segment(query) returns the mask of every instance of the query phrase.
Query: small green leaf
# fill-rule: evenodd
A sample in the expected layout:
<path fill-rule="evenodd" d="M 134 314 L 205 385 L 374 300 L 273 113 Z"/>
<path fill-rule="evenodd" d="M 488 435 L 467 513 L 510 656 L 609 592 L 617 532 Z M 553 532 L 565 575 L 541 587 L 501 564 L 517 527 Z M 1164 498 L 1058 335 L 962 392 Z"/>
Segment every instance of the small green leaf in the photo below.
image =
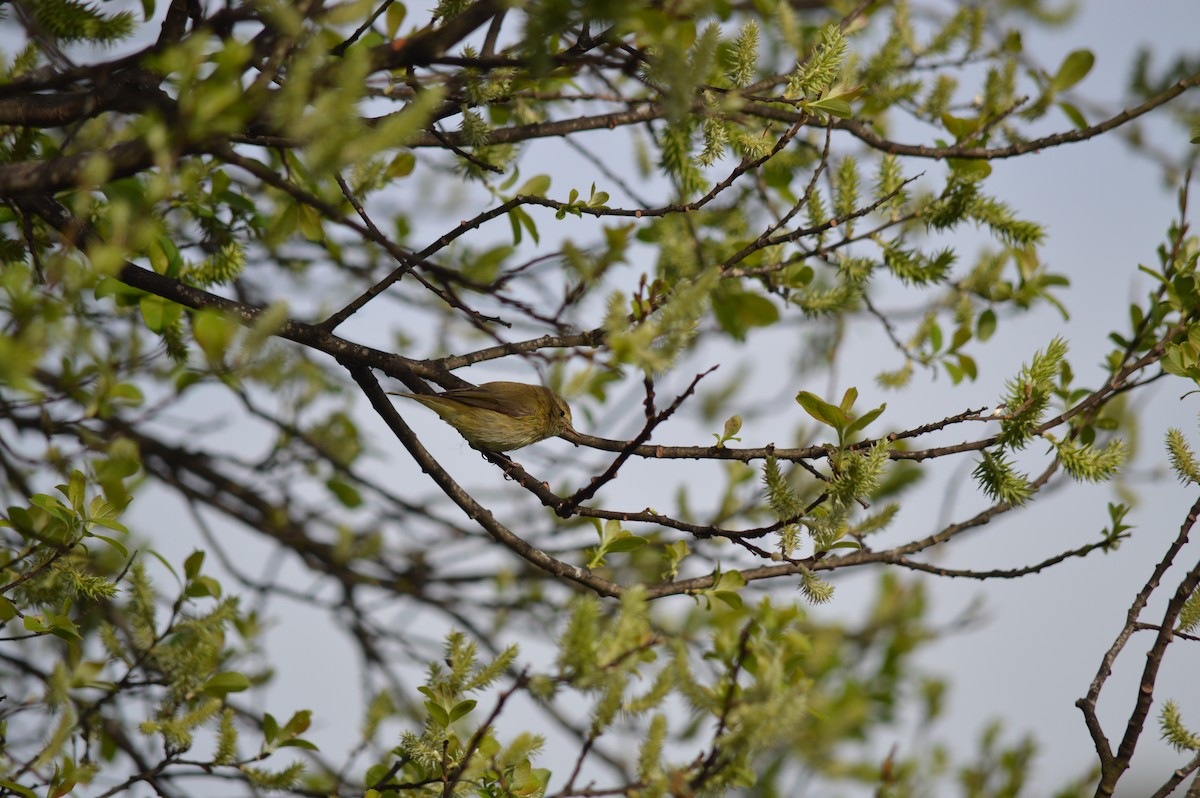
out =
<path fill-rule="evenodd" d="M 310 728 L 312 714 L 311 710 L 301 710 L 294 713 L 282 729 L 285 734 L 293 736 L 301 734 Z"/>
<path fill-rule="evenodd" d="M 839 406 L 842 411 L 848 415 L 858 397 L 858 392 L 856 387 L 850 386 L 845 392 Z"/>
<path fill-rule="evenodd" d="M 990 339 L 995 331 L 997 324 L 997 317 L 993 310 L 987 309 L 980 314 L 976 324 L 976 337 L 981 342 L 985 342 Z"/>
<path fill-rule="evenodd" d="M 468 714 L 474 709 L 477 703 L 475 700 L 468 699 L 460 702 L 453 707 L 448 714 L 450 722 L 454 722 Z"/>
<path fill-rule="evenodd" d="M 1072 104 L 1064 102 L 1059 102 L 1058 106 L 1071 121 L 1080 131 L 1088 128 L 1088 124 L 1086 119 L 1078 108 Z"/>
<path fill-rule="evenodd" d="M 713 597 L 721 601 L 731 608 L 739 610 L 743 607 L 744 603 L 742 597 L 737 593 L 729 591 L 715 591 L 712 593 Z"/>
<path fill-rule="evenodd" d="M 541 174 L 533 177 L 526 181 L 517 191 L 517 195 L 521 195 L 544 196 L 551 185 L 551 179 L 549 175 Z"/>
<path fill-rule="evenodd" d="M 977 132 L 981 125 L 981 120 L 978 118 L 962 118 L 956 117 L 948 113 L 943 113 L 941 116 L 942 123 L 946 130 L 954 136 L 956 140 L 960 142 L 969 138 Z"/>
<path fill-rule="evenodd" d="M 724 425 L 722 435 L 726 440 L 737 434 L 740 430 L 742 426 L 742 419 L 739 415 L 735 415 L 726 420 Z"/>
<path fill-rule="evenodd" d="M 740 415 L 735 415 L 726 420 L 721 434 L 713 434 L 717 439 L 716 447 L 723 447 L 726 442 L 730 440 L 740 441 L 740 438 L 735 437 L 737 433 L 742 428 L 742 420 Z"/>
<path fill-rule="evenodd" d="M 94 290 L 95 299 L 100 299 L 111 296 L 115 298 L 119 306 L 127 306 L 148 295 L 145 291 L 125 284 L 111 277 L 105 276 L 98 281 Z"/>
<path fill-rule="evenodd" d="M 82 512 L 84 508 L 84 503 L 86 487 L 86 479 L 80 470 L 73 470 L 69 478 L 67 488 L 65 493 L 73 509 L 77 512 Z"/>
<path fill-rule="evenodd" d="M 206 554 L 203 550 L 196 550 L 187 557 L 184 564 L 184 573 L 187 580 L 191 580 L 197 577 L 201 570 Z"/>
<path fill-rule="evenodd" d="M 539 236 L 534 220 L 523 208 L 517 207 L 511 210 L 508 214 L 513 233 L 513 241 L 514 245 L 520 244 L 522 240 L 522 229 L 527 230 L 535 243 L 539 243 Z"/>
<path fill-rule="evenodd" d="M 364 503 L 361 493 L 353 486 L 336 476 L 329 479 L 325 484 L 343 506 L 352 509 L 360 506 Z"/>
<path fill-rule="evenodd" d="M 388 39 L 394 39 L 406 15 L 406 6 L 400 2 L 395 2 L 388 6 L 385 18 L 385 27 Z"/>
<path fill-rule="evenodd" d="M 146 549 L 147 553 L 156 558 L 175 578 L 178 582 L 182 582 L 179 577 L 178 573 L 170 563 L 160 553 L 153 549 Z"/>
<path fill-rule="evenodd" d="M 192 321 L 193 336 L 211 364 L 221 363 L 239 325 L 218 311 L 210 309 L 204 309 L 195 314 Z"/>
<path fill-rule="evenodd" d="M 168 277 L 177 277 L 183 268 L 184 261 L 177 247 L 170 238 L 163 236 L 157 239 L 150 247 L 148 252 L 151 264 L 155 271 Z M 225 176 L 226 181 L 228 178 L 223 172 L 218 172 L 217 176 Z M 214 177 L 214 181 L 218 178 Z"/>
<path fill-rule="evenodd" d="M 47 630 L 44 620 L 41 616 L 26 615 L 23 619 L 23 626 L 26 631 L 37 633 L 45 633 Z"/>
<path fill-rule="evenodd" d="M 144 396 L 139 388 L 131 383 L 119 383 L 111 389 L 110 394 L 111 399 L 120 404 L 127 407 L 138 407 L 144 402 Z"/>
<path fill-rule="evenodd" d="M 881 415 L 886 408 L 886 402 L 878 407 L 865 413 L 852 421 L 845 430 L 845 437 L 849 438 L 853 434 L 863 429 Z"/>
<path fill-rule="evenodd" d="M 0 596 L 0 624 L 6 623 L 11 620 L 19 614 L 17 609 L 13 602 L 4 596 Z"/>
<path fill-rule="evenodd" d="M 1051 81 L 1051 90 L 1056 93 L 1070 88 L 1080 82 L 1091 70 L 1096 59 L 1091 51 L 1082 49 L 1072 52 L 1066 56 L 1058 71 Z"/>
<path fill-rule="evenodd" d="M 145 295 L 139 301 L 139 307 L 146 327 L 155 333 L 163 333 L 166 315 L 166 301 L 161 297 L 150 295 Z"/>
<path fill-rule="evenodd" d="M 262 727 L 265 740 L 269 743 L 273 743 L 279 735 L 279 726 L 278 722 L 271 713 L 264 713 Z"/>
<path fill-rule="evenodd" d="M 90 536 L 103 541 L 111 546 L 119 552 L 123 558 L 128 558 L 128 550 L 122 543 L 110 537 L 96 534 Z"/>
<path fill-rule="evenodd" d="M 0 786 L 26 798 L 37 798 L 37 794 L 34 790 L 7 779 L 0 778 Z"/>
<path fill-rule="evenodd" d="M 398 154 L 392 159 L 384 173 L 388 179 L 392 179 L 406 177 L 414 171 L 416 162 L 415 156 L 412 152 L 406 151 Z M 392 8 L 396 7 L 396 3 Z"/>
<path fill-rule="evenodd" d="M 220 597 L 221 593 L 221 588 L 219 582 L 209 576 L 201 575 L 190 581 L 185 590 L 185 595 L 191 598 Z"/>
<path fill-rule="evenodd" d="M 206 681 L 201 689 L 205 694 L 219 698 L 231 693 L 244 691 L 250 687 L 250 679 L 240 672 L 221 672 L 215 674 Z"/>
<path fill-rule="evenodd" d="M 796 396 L 796 400 L 809 415 L 819 422 L 835 429 L 840 433 L 850 422 L 849 416 L 837 406 L 830 404 L 808 391 L 800 391 Z"/>
<path fill-rule="evenodd" d="M 53 614 L 47 616 L 48 626 L 48 630 L 55 636 L 68 641 L 78 640 L 82 639 L 77 626 L 67 615 Z"/>
<path fill-rule="evenodd" d="M 444 728 L 448 726 L 450 722 L 449 715 L 443 707 L 432 701 L 425 701 L 424 705 L 431 718 L 440 726 Z"/>
<path fill-rule="evenodd" d="M 725 288 L 714 293 L 712 300 L 713 311 L 719 325 L 735 339 L 742 341 L 751 328 L 769 326 L 780 320 L 779 310 L 771 300 L 756 293 L 735 288 Z"/>
<path fill-rule="evenodd" d="M 36 494 L 29 499 L 31 504 L 45 511 L 58 519 L 69 523 L 74 519 L 74 515 L 69 508 L 56 498 L 45 494 Z"/>
<path fill-rule="evenodd" d="M 957 353 L 958 365 L 964 375 L 972 381 L 976 380 L 978 375 L 978 370 L 977 365 L 974 359 L 968 355 L 961 353 Z"/>
<path fill-rule="evenodd" d="M 299 204 L 298 211 L 298 220 L 300 231 L 305 238 L 312 242 L 319 242 L 325 239 L 325 234 L 321 214 L 314 208 L 307 204 Z"/>
<path fill-rule="evenodd" d="M 950 169 L 957 175 L 971 181 L 979 181 L 988 177 L 992 172 L 992 167 L 986 160 L 978 159 L 948 158 L 947 163 Z"/>
<path fill-rule="evenodd" d="M 943 334 L 940 326 L 936 324 L 931 324 L 929 330 L 929 338 L 931 349 L 935 353 L 941 350 L 943 342 Z"/>
<path fill-rule="evenodd" d="M 839 97 L 829 97 L 804 104 L 809 109 L 824 113 L 841 118 L 850 118 L 854 115 L 852 109 L 848 102 Z"/>
<path fill-rule="evenodd" d="M 963 378 L 962 370 L 956 365 L 947 361 L 943 361 L 942 365 L 946 370 L 953 384 L 957 385 L 961 383 Z"/>
<path fill-rule="evenodd" d="M 605 544 L 604 548 L 606 552 L 616 553 L 633 551 L 649 542 L 646 538 L 634 535 L 627 532 Z"/>

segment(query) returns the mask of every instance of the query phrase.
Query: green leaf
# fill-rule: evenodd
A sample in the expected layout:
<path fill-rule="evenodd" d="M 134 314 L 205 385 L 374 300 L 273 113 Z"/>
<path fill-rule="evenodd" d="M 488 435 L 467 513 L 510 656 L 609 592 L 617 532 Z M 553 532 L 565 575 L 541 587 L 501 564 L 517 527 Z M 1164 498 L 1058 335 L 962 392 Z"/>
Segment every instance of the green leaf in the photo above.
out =
<path fill-rule="evenodd" d="M 796 400 L 809 415 L 819 422 L 833 428 L 841 433 L 851 421 L 848 415 L 839 407 L 826 402 L 810 392 L 801 390 L 796 396 Z"/>
<path fill-rule="evenodd" d="M 163 333 L 166 317 L 166 301 L 161 296 L 147 295 L 140 298 L 139 307 L 146 327 L 155 333 Z"/>
<path fill-rule="evenodd" d="M 140 389 L 135 385 L 131 383 L 119 383 L 110 390 L 109 395 L 111 399 L 127 407 L 138 407 L 144 402 L 144 396 Z"/>
<path fill-rule="evenodd" d="M 406 177 L 414 171 L 416 163 L 415 155 L 411 151 L 406 151 L 398 154 L 392 159 L 384 173 L 388 179 L 392 179 Z"/>
<path fill-rule="evenodd" d="M 230 693 L 246 691 L 250 686 L 250 679 L 241 673 L 229 671 L 215 674 L 206 681 L 200 690 L 208 695 L 220 698 Z"/>
<path fill-rule="evenodd" d="M 127 306 L 138 300 L 149 295 L 146 291 L 125 284 L 111 277 L 105 276 L 98 281 L 93 293 L 96 299 L 100 299 L 111 296 L 115 298 L 119 306 Z"/>
<path fill-rule="evenodd" d="M 182 583 L 178 573 L 170 563 L 160 553 L 153 549 L 146 549 L 147 553 L 148 553 L 155 558 L 174 576 L 177 581 Z"/>
<path fill-rule="evenodd" d="M 298 220 L 300 231 L 305 238 L 312 242 L 319 242 L 325 239 L 325 234 L 321 214 L 314 208 L 307 204 L 300 204 L 298 210 Z"/>
<path fill-rule="evenodd" d="M 310 728 L 312 714 L 311 710 L 301 710 L 294 713 L 282 729 L 285 734 L 293 736 L 301 734 Z"/>
<path fill-rule="evenodd" d="M 34 790 L 7 779 L 0 778 L 0 786 L 26 798 L 37 798 L 37 794 Z"/>
<path fill-rule="evenodd" d="M 343 480 L 339 477 L 335 476 L 330 478 L 326 483 L 327 487 L 335 496 L 342 505 L 348 508 L 355 508 L 361 506 L 364 500 L 360 492 L 353 486 Z"/>
<path fill-rule="evenodd" d="M 385 26 L 386 34 L 388 39 L 394 39 L 402 23 L 406 16 L 406 6 L 400 2 L 394 2 L 388 6 L 385 18 Z"/>
<path fill-rule="evenodd" d="M 739 611 L 744 605 L 742 597 L 737 593 L 729 591 L 715 591 L 712 593 L 713 597 L 721 601 L 731 608 Z"/>
<path fill-rule="evenodd" d="M 975 359 L 963 353 L 957 353 L 958 366 L 966 377 L 973 381 L 977 379 L 978 373 L 978 369 Z"/>
<path fill-rule="evenodd" d="M 717 439 L 716 447 L 723 447 L 726 442 L 730 440 L 740 441 L 740 438 L 735 437 L 742 427 L 742 419 L 740 415 L 734 415 L 725 421 L 722 434 L 713 434 Z"/>
<path fill-rule="evenodd" d="M 809 109 L 824 113 L 841 118 L 850 118 L 854 115 L 852 109 L 848 102 L 839 97 L 829 97 L 804 104 Z"/>
<path fill-rule="evenodd" d="M 527 230 L 535 243 L 539 243 L 539 236 L 534 220 L 523 208 L 517 207 L 511 210 L 508 215 L 513 234 L 513 241 L 514 245 L 520 244 L 522 240 L 522 229 Z"/>
<path fill-rule="evenodd" d="M 468 699 L 460 702 L 453 707 L 448 714 L 450 722 L 454 722 L 468 714 L 474 709 L 477 703 L 475 700 Z"/>
<path fill-rule="evenodd" d="M 441 727 L 447 727 L 450 721 L 448 712 L 440 705 L 432 701 L 425 701 L 424 705 L 431 718 Z"/>
<path fill-rule="evenodd" d="M 221 594 L 221 588 L 219 582 L 208 576 L 201 575 L 188 583 L 184 594 L 191 598 L 219 597 Z"/>
<path fill-rule="evenodd" d="M 839 406 L 839 408 L 848 415 L 858 397 L 858 392 L 856 387 L 851 386 L 845 391 Z"/>
<path fill-rule="evenodd" d="M 0 624 L 6 623 L 18 615 L 18 610 L 11 600 L 3 596 L 0 596 Z"/>
<path fill-rule="evenodd" d="M 779 320 L 779 310 L 772 301 L 756 293 L 739 289 L 726 289 L 715 292 L 712 299 L 713 311 L 719 325 L 734 338 L 739 341 L 744 340 L 747 333 L 752 328 L 770 326 Z"/>
<path fill-rule="evenodd" d="M 196 550 L 187 557 L 184 564 L 184 573 L 187 580 L 193 580 L 198 576 L 201 570 L 206 554 L 203 550 Z"/>
<path fill-rule="evenodd" d="M 851 422 L 846 429 L 845 436 L 848 438 L 855 433 L 863 429 L 881 415 L 886 408 L 886 402 L 878 407 L 865 413 Z"/>
<path fill-rule="evenodd" d="M 980 159 L 948 158 L 947 163 L 950 169 L 957 175 L 969 181 L 979 181 L 988 177 L 992 172 L 992 167 L 986 160 Z"/>
<path fill-rule="evenodd" d="M 74 520 L 74 515 L 70 509 L 57 498 L 44 494 L 36 494 L 29 499 L 31 504 L 45 511 L 58 519 L 69 523 Z"/>
<path fill-rule="evenodd" d="M 148 256 L 155 272 L 173 278 L 178 276 L 184 265 L 184 261 L 178 249 L 172 240 L 164 236 L 152 243 L 148 250 Z M 222 171 L 216 175 L 225 175 Z"/>
<path fill-rule="evenodd" d="M 68 617 L 62 614 L 52 614 L 47 616 L 48 628 L 51 634 L 67 641 L 82 640 L 76 624 Z"/>
<path fill-rule="evenodd" d="M 1081 49 L 1072 52 L 1066 56 L 1058 71 L 1051 81 L 1051 90 L 1055 93 L 1068 89 L 1080 82 L 1091 70 L 1095 61 L 1094 54 L 1089 50 Z"/>
<path fill-rule="evenodd" d="M 1057 105 L 1078 129 L 1083 130 L 1089 126 L 1086 119 L 1078 108 L 1072 104 L 1060 101 Z"/>
<path fill-rule="evenodd" d="M 237 323 L 220 312 L 212 309 L 204 309 L 193 315 L 192 326 L 193 336 L 210 363 L 217 364 L 222 362 L 239 326 Z"/>
<path fill-rule="evenodd" d="M 129 530 L 123 524 L 111 518 L 98 517 L 90 520 L 93 524 L 124 534 L 129 535 Z"/>
<path fill-rule="evenodd" d="M 105 542 L 121 553 L 122 557 L 128 558 L 128 549 L 120 542 L 110 537 L 96 534 L 92 534 L 91 536 Z"/>
<path fill-rule="evenodd" d="M 604 548 L 606 552 L 616 553 L 633 551 L 649 542 L 646 538 L 634 535 L 627 532 L 605 544 Z"/>
<path fill-rule="evenodd" d="M 931 350 L 936 353 L 941 350 L 943 342 L 943 334 L 939 325 L 935 324 L 931 324 L 928 331 Z"/>
<path fill-rule="evenodd" d="M 943 113 L 941 116 L 942 123 L 946 130 L 954 136 L 956 140 L 960 142 L 969 138 L 975 134 L 980 128 L 982 119 L 976 118 L 962 118 L 956 117 L 948 113 Z"/>
<path fill-rule="evenodd" d="M 551 185 L 551 179 L 549 175 L 541 174 L 533 177 L 528 180 L 517 190 L 516 194 L 521 195 L 544 196 Z"/>
<path fill-rule="evenodd" d="M 77 470 L 73 470 L 69 478 L 67 487 L 65 494 L 73 509 L 77 512 L 82 512 L 84 508 L 84 504 L 86 485 L 86 479 L 82 473 Z"/>
<path fill-rule="evenodd" d="M 987 309 L 980 314 L 976 324 L 976 338 L 981 342 L 985 342 L 991 338 L 995 331 L 997 324 L 997 317 L 993 310 Z"/>
<path fill-rule="evenodd" d="M 269 743 L 273 743 L 277 739 L 279 732 L 279 726 L 278 722 L 271 713 L 264 713 L 262 727 L 265 740 Z"/>
<path fill-rule="evenodd" d="M 23 619 L 23 626 L 26 631 L 36 633 L 43 633 L 47 631 L 44 619 L 40 616 L 26 615 Z"/>

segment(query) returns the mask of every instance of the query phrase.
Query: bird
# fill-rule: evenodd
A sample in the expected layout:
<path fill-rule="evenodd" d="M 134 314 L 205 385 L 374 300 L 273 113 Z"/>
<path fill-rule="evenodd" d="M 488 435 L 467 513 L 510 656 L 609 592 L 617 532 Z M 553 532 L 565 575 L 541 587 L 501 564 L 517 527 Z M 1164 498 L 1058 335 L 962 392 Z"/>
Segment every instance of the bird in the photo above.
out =
<path fill-rule="evenodd" d="M 388 392 L 389 394 L 412 399 L 432 409 L 445 421 L 452 426 L 475 448 L 495 452 L 512 451 L 573 429 L 570 407 L 561 397 L 543 386 L 497 380 L 472 387 L 451 389 L 439 394 L 419 394 L 404 392 Z"/>

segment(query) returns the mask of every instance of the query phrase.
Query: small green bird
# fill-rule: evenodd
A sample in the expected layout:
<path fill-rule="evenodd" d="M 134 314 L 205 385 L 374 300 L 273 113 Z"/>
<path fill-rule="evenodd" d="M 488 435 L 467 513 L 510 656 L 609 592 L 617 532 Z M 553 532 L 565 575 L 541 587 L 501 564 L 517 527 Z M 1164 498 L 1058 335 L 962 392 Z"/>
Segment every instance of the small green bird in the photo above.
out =
<path fill-rule="evenodd" d="M 572 429 L 571 409 L 563 399 L 545 387 L 513 382 L 497 381 L 466 388 L 452 389 L 436 395 L 427 395 L 402 392 L 389 392 L 389 394 L 410 398 L 432 409 L 445 421 L 457 429 L 466 440 L 477 448 L 497 452 L 512 451 Z"/>

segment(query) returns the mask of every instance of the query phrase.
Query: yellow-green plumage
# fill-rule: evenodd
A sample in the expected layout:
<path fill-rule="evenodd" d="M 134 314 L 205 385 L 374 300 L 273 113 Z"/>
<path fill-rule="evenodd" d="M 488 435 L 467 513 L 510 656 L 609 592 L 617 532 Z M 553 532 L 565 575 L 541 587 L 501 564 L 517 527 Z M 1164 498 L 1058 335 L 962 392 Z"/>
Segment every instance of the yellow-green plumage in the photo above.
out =
<path fill-rule="evenodd" d="M 393 393 L 417 401 L 433 410 L 445 421 L 456 428 L 467 441 L 478 448 L 499 452 L 515 450 L 572 429 L 571 410 L 564 400 L 545 387 L 520 383 L 499 381 L 468 388 L 453 389 L 437 395 Z"/>

